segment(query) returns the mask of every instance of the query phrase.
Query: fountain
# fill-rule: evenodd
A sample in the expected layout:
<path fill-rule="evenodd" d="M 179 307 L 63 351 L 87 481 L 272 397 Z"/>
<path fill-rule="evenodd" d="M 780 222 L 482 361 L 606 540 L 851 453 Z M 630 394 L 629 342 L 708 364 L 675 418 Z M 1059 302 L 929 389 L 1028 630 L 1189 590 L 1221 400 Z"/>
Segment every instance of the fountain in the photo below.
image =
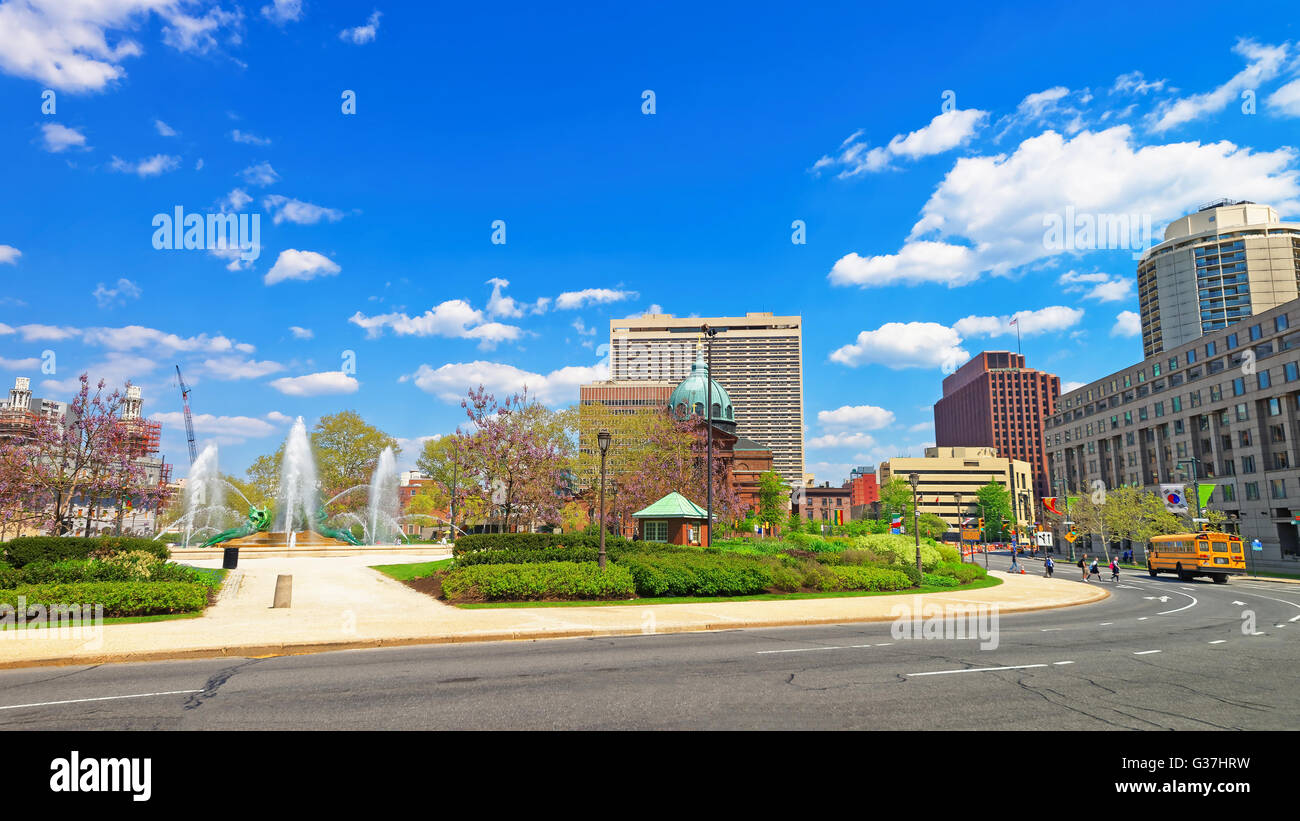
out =
<path fill-rule="evenodd" d="M 403 537 L 399 504 L 396 460 L 392 448 L 383 449 L 368 485 L 352 486 L 322 503 L 314 456 L 304 420 L 299 416 L 291 428 L 284 445 L 280 468 L 280 477 L 273 514 L 250 503 L 245 523 L 219 532 L 218 522 L 203 520 L 202 528 L 195 526 L 205 511 L 220 511 L 223 524 L 239 518 L 233 509 L 224 505 L 225 488 L 238 489 L 221 478 L 217 470 L 216 445 L 208 445 L 193 467 L 187 487 L 186 547 L 191 533 L 214 533 L 201 547 L 224 546 L 228 551 L 242 547 L 259 548 L 259 554 L 325 552 L 348 548 L 397 543 Z M 347 494 L 366 489 L 366 508 L 329 516 L 326 508 Z M 354 536 L 351 527 L 359 526 L 363 538 Z M 191 485 L 196 501 L 189 500 Z M 216 493 L 217 505 L 209 504 Z"/>

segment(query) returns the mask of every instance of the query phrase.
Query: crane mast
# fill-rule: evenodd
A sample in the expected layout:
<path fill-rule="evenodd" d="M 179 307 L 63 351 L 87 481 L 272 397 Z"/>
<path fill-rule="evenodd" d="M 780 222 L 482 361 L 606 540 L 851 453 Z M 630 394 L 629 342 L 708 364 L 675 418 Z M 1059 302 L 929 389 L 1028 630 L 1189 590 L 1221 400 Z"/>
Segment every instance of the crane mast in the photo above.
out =
<path fill-rule="evenodd" d="M 197 459 L 195 437 L 189 400 L 190 388 L 186 385 L 178 364 L 176 369 L 183 402 L 183 410 L 187 436 L 191 467 Z"/>

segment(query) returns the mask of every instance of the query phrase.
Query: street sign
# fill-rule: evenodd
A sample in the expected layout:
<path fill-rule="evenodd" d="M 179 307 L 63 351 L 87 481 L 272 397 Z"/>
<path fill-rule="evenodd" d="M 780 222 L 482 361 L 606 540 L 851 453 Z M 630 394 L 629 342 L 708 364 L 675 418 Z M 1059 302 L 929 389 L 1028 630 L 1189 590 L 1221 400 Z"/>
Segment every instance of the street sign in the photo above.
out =
<path fill-rule="evenodd" d="M 963 529 L 961 536 L 962 540 L 971 541 L 978 541 L 980 538 L 980 531 L 977 529 Z"/>
<path fill-rule="evenodd" d="M 1049 548 L 1053 546 L 1053 534 L 1049 531 L 1040 531 L 1035 534 L 1036 545 L 1040 547 L 1047 547 Z"/>
<path fill-rule="evenodd" d="M 1262 542 L 1258 539 L 1256 539 L 1251 542 L 1252 551 L 1262 551 Z"/>
<path fill-rule="evenodd" d="M 1069 531 L 1064 534 L 1064 538 L 1071 544 L 1079 537 L 1073 531 Z"/>

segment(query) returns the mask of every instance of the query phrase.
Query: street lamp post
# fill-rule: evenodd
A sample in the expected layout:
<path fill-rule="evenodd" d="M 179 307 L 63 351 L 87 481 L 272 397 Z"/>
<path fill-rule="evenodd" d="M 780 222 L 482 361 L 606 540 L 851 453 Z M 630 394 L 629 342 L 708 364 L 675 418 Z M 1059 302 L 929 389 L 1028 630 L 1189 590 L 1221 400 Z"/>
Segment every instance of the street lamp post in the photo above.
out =
<path fill-rule="evenodd" d="M 605 510 L 605 490 L 606 456 L 611 440 L 611 433 L 605 429 L 601 429 L 597 436 L 601 459 L 600 492 L 600 508 L 599 519 L 600 541 L 598 563 L 600 569 L 604 571 L 606 564 L 606 537 Z"/>
<path fill-rule="evenodd" d="M 1197 504 L 1195 508 L 1196 512 L 1196 518 L 1205 518 L 1203 511 L 1200 505 L 1199 492 L 1199 459 L 1195 457 L 1190 457 L 1176 461 L 1176 465 L 1182 470 L 1181 466 L 1187 463 L 1191 463 L 1193 467 L 1192 473 L 1193 483 L 1192 482 L 1193 491 L 1196 496 Z M 1199 523 L 1194 521 L 1193 525 L 1201 524 L 1203 527 L 1206 523 Z"/>
<path fill-rule="evenodd" d="M 707 498 L 707 520 L 705 524 L 705 537 L 701 545 L 707 547 L 711 546 L 712 526 L 713 519 L 712 514 L 713 482 L 712 469 L 712 404 L 711 387 L 712 383 L 711 366 L 711 344 L 713 337 L 717 335 L 717 329 L 711 329 L 707 323 L 702 326 L 702 331 L 706 339 L 706 415 L 707 437 L 706 474 Z"/>
<path fill-rule="evenodd" d="M 963 497 L 962 493 L 958 492 L 955 495 L 957 511 L 957 527 L 959 535 L 959 553 L 960 561 L 964 563 L 965 559 L 964 552 L 963 524 L 964 526 L 962 502 Z"/>
<path fill-rule="evenodd" d="M 909 476 L 913 494 L 914 530 L 916 565 L 918 574 L 922 574 L 922 564 L 919 540 L 919 512 L 917 502 L 917 494 L 920 477 L 920 473 L 913 473 Z"/>

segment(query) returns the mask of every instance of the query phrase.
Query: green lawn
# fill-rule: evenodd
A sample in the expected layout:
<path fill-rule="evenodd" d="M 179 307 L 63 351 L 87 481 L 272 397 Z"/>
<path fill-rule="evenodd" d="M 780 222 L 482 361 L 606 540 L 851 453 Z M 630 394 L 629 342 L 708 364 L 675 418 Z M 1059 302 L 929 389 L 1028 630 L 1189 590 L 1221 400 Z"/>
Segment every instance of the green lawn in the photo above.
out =
<path fill-rule="evenodd" d="M 934 587 L 928 586 L 897 591 L 857 591 L 810 593 L 768 594 L 728 597 L 651 597 L 622 600 L 599 600 L 500 602 L 466 603 L 453 605 L 463 609 L 502 608 L 622 606 L 638 606 L 668 604 L 755 601 L 776 601 L 809 599 L 944 593 L 966 591 L 1000 585 L 1003 581 L 993 576 L 957 587 Z"/>
<path fill-rule="evenodd" d="M 105 625 L 139 623 L 183 619 L 191 619 L 203 617 L 203 612 L 193 612 L 195 613 L 161 614 L 142 616 L 120 617 L 107 617 L 101 622 Z M 32 623 L 21 626 L 14 624 L 0 624 L 0 630 L 12 630 L 27 629 L 32 630 L 49 629 L 50 625 L 43 623 Z M 56 623 L 52 626 L 56 629 L 60 626 Z M 88 625 L 83 624 L 83 629 Z"/>
<path fill-rule="evenodd" d="M 407 581 L 417 578 L 430 575 L 436 571 L 449 568 L 454 560 L 450 558 L 433 561 L 407 564 L 399 564 L 376 566 L 371 567 L 399 581 Z"/>

